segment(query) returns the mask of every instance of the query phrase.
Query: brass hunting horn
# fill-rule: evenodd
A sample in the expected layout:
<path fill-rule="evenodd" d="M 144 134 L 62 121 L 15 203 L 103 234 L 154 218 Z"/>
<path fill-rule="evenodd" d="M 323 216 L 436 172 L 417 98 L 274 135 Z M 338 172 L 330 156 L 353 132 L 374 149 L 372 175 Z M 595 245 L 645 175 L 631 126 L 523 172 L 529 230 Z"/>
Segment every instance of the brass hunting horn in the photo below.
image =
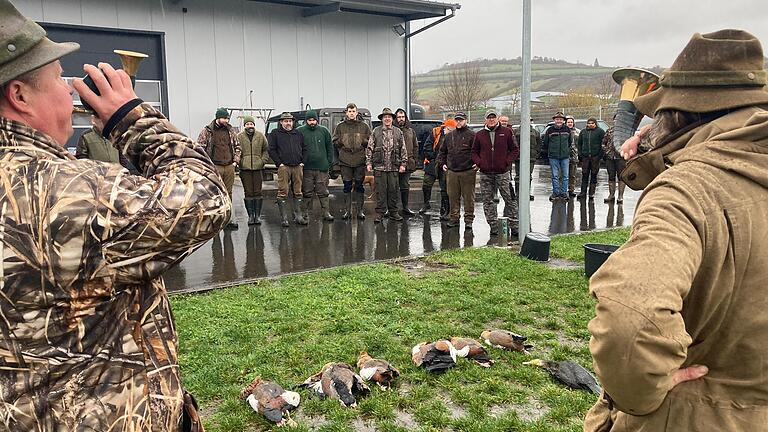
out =
<path fill-rule="evenodd" d="M 148 54 L 124 50 L 114 50 L 113 52 L 120 57 L 122 68 L 130 77 L 132 86 L 135 88 L 136 77 L 141 61 L 148 57 Z M 87 102 L 81 98 L 82 108 L 78 107 L 73 108 L 73 112 L 93 114 L 93 110 Z M 87 75 L 83 80 L 88 87 L 98 95 L 101 95 L 97 87 L 89 75 Z"/>
<path fill-rule="evenodd" d="M 614 71 L 612 77 L 616 83 L 620 84 L 620 95 L 614 127 L 613 144 L 617 153 L 620 153 L 622 144 L 634 134 L 643 116 L 636 108 L 633 101 L 639 96 L 652 92 L 658 88 L 659 76 L 652 72 L 643 69 L 635 68 L 622 68 Z"/>

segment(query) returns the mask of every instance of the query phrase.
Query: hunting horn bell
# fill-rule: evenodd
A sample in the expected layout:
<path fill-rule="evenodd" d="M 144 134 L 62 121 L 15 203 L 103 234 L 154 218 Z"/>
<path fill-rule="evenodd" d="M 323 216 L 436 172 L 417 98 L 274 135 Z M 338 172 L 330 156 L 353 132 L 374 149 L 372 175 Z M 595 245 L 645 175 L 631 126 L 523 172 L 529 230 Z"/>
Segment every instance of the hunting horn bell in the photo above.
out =
<path fill-rule="evenodd" d="M 637 68 L 622 68 L 614 71 L 612 75 L 613 80 L 620 85 L 620 94 L 614 126 L 613 145 L 616 150 L 616 152 L 620 154 L 622 144 L 634 134 L 643 116 L 637 109 L 634 103 L 635 98 L 650 93 L 658 88 L 659 76 L 651 71 Z"/>

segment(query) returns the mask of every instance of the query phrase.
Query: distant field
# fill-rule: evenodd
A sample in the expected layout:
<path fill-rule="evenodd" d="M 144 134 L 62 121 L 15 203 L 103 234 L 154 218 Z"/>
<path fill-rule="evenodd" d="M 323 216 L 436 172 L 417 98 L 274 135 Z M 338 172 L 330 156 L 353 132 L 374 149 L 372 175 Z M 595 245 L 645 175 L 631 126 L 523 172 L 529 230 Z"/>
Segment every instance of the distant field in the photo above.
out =
<path fill-rule="evenodd" d="M 532 63 L 532 91 L 558 91 L 565 92 L 592 87 L 596 89 L 599 85 L 599 80 L 612 72 L 614 68 L 588 66 L 566 63 Z M 520 64 L 498 63 L 483 61 L 481 68 L 481 76 L 492 97 L 510 94 L 515 89 L 519 87 L 522 76 L 522 68 Z M 434 101 L 438 96 L 439 89 L 450 73 L 450 67 L 443 67 L 426 73 L 415 75 L 413 79 L 413 85 L 419 100 L 426 101 Z"/>

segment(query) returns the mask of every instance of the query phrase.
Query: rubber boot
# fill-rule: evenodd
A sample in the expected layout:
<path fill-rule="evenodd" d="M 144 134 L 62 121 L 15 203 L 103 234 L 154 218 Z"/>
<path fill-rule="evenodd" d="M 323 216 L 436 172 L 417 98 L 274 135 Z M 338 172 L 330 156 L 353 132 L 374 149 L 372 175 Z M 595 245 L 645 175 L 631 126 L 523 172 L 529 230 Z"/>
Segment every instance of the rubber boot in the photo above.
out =
<path fill-rule="evenodd" d="M 352 216 L 352 199 L 351 192 L 345 192 L 344 195 L 344 211 L 342 214 L 342 219 L 350 219 Z"/>
<path fill-rule="evenodd" d="M 441 208 L 440 212 L 441 212 L 440 220 L 442 221 L 446 221 L 450 220 L 450 208 L 449 201 L 448 197 L 441 197 Z"/>
<path fill-rule="evenodd" d="M 613 181 L 609 181 L 609 196 L 604 199 L 604 203 L 612 203 L 614 200 L 615 193 L 616 189 L 616 185 Z"/>
<path fill-rule="evenodd" d="M 256 198 L 253 205 L 254 211 L 254 223 L 255 225 L 259 225 L 263 222 L 261 220 L 261 215 L 263 204 L 263 199 L 261 198 Z"/>
<path fill-rule="evenodd" d="M 365 218 L 364 210 L 365 194 L 364 192 L 360 192 L 356 193 L 357 197 L 356 206 L 357 214 L 357 218 L 360 220 L 364 220 Z"/>
<path fill-rule="evenodd" d="M 294 198 L 294 222 L 300 225 L 306 225 L 309 223 L 303 213 L 303 208 L 304 202 L 303 198 Z"/>
<path fill-rule="evenodd" d="M 423 195 L 423 204 L 421 208 L 419 210 L 419 214 L 423 214 L 430 210 L 431 209 L 431 205 L 430 201 L 431 201 L 432 188 L 424 188 L 422 189 Z"/>
<path fill-rule="evenodd" d="M 594 200 L 594 197 L 596 189 L 596 182 L 592 182 L 589 187 L 589 192 L 588 192 L 590 201 L 591 200 Z"/>
<path fill-rule="evenodd" d="M 254 201 L 256 201 L 252 198 L 245 198 L 244 201 L 245 206 L 248 216 L 248 220 L 247 224 L 249 225 L 253 225 L 255 224 L 254 220 L 255 216 Z"/>
<path fill-rule="evenodd" d="M 578 199 L 583 199 L 587 197 L 587 192 L 588 188 L 589 178 L 583 178 L 581 182 L 581 188 L 579 193 L 577 196 Z"/>
<path fill-rule="evenodd" d="M 619 181 L 618 188 L 618 194 L 617 203 L 623 203 L 623 197 L 625 186 L 626 186 L 624 182 Z"/>
<path fill-rule="evenodd" d="M 321 205 L 322 211 L 322 216 L 325 221 L 332 221 L 334 220 L 334 216 L 329 212 L 330 208 L 329 197 L 325 196 L 327 197 L 320 197 L 319 200 Z"/>
<path fill-rule="evenodd" d="M 281 223 L 282 227 L 288 227 L 289 223 L 287 213 L 287 207 L 286 209 L 287 204 L 286 200 L 283 198 L 277 200 L 277 202 L 281 218 Z"/>
<path fill-rule="evenodd" d="M 401 196 L 402 210 L 402 215 L 405 216 L 412 216 L 417 214 L 408 208 L 409 200 L 409 191 L 408 189 L 404 189 L 400 191 Z"/>

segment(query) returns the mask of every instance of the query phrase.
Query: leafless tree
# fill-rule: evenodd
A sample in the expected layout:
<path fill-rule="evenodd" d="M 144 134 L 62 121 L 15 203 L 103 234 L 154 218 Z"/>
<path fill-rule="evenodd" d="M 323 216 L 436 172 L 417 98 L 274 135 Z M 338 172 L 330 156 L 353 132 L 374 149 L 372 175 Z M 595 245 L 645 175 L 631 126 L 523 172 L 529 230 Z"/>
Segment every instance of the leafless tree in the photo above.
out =
<path fill-rule="evenodd" d="M 606 73 L 601 76 L 597 82 L 597 94 L 600 99 L 605 102 L 610 102 L 616 98 L 619 86 L 613 79 L 611 73 Z"/>
<path fill-rule="evenodd" d="M 471 62 L 452 67 L 446 78 L 441 85 L 438 93 L 442 106 L 446 109 L 454 111 L 470 111 L 474 108 L 480 106 L 489 99 L 489 94 L 481 77 L 481 69 L 479 63 L 475 62 Z"/>
<path fill-rule="evenodd" d="M 511 115 L 516 114 L 519 110 L 521 102 L 520 98 L 521 94 L 520 91 L 521 91 L 520 87 L 515 86 L 511 90 L 509 94 L 511 96 L 510 101 L 510 107 Z"/>

